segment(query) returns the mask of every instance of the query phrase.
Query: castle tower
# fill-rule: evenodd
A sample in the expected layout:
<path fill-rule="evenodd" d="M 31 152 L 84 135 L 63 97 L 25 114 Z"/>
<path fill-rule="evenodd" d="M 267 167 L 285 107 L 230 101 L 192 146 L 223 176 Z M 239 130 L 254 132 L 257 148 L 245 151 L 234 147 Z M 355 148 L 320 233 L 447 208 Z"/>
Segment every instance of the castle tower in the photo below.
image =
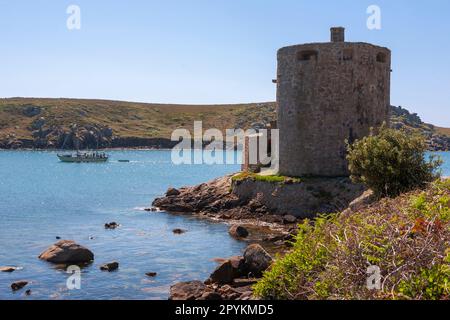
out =
<path fill-rule="evenodd" d="M 389 49 L 366 43 L 355 43 L 345 42 L 345 29 L 340 27 L 331 29 L 331 43 L 315 43 L 285 47 L 278 51 L 277 97 L 278 111 L 278 125 L 280 137 L 280 174 L 291 176 L 312 176 L 335 177 L 348 175 L 345 140 L 351 141 L 368 135 L 372 126 L 376 128 L 389 121 L 390 92 L 391 54 Z"/>

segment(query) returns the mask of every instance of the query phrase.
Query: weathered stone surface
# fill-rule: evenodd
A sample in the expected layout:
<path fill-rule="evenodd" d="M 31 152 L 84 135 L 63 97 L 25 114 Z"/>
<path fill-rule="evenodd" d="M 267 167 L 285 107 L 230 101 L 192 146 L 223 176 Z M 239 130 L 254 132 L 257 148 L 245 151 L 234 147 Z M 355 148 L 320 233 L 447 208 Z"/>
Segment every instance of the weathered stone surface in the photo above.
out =
<path fill-rule="evenodd" d="M 109 262 L 111 263 L 107 263 L 100 266 L 100 270 L 105 271 L 111 272 L 117 270 L 119 267 L 119 263 L 117 262 Z"/>
<path fill-rule="evenodd" d="M 204 292 L 201 297 L 196 300 L 208 300 L 212 301 L 217 300 L 215 301 L 222 300 L 223 300 L 222 296 L 218 293 L 216 292 Z"/>
<path fill-rule="evenodd" d="M 248 230 L 244 227 L 239 225 L 234 225 L 229 228 L 229 233 L 232 237 L 237 238 L 246 238 L 249 234 Z"/>
<path fill-rule="evenodd" d="M 272 264 L 273 260 L 271 256 L 258 244 L 252 244 L 247 247 L 244 253 L 244 261 L 246 270 L 251 273 L 256 277 L 260 277 L 265 270 Z"/>
<path fill-rule="evenodd" d="M 9 266 L 3 266 L 1 267 L 0 268 L 0 272 L 4 272 L 9 273 L 13 272 L 17 270 L 17 267 Z"/>
<path fill-rule="evenodd" d="M 201 297 L 206 289 L 206 285 L 200 281 L 190 281 L 188 282 L 183 282 L 177 283 L 170 287 L 170 291 L 169 300 L 194 300 Z"/>
<path fill-rule="evenodd" d="M 232 186 L 232 194 L 236 196 L 244 203 L 248 203 L 249 209 L 255 212 L 260 208 L 265 208 L 263 211 L 282 215 L 286 213 L 293 217 L 278 217 L 283 221 L 294 221 L 294 217 L 301 218 L 313 218 L 319 213 L 331 213 L 346 209 L 352 200 L 360 196 L 365 190 L 362 185 L 352 183 L 350 179 L 344 177 L 342 178 L 316 178 L 302 179 L 301 183 L 289 184 L 279 184 L 269 183 L 252 179 L 244 179 L 239 181 L 239 183 L 234 182 Z"/>
<path fill-rule="evenodd" d="M 377 200 L 376 196 L 372 190 L 366 190 L 361 196 L 357 198 L 349 204 L 349 208 L 354 211 L 361 209 L 371 204 Z"/>
<path fill-rule="evenodd" d="M 234 279 L 242 275 L 244 265 L 244 261 L 243 257 L 236 256 L 229 259 L 223 262 L 217 266 L 210 276 L 210 282 L 214 283 L 225 284 L 231 283 Z"/>
<path fill-rule="evenodd" d="M 180 191 L 174 188 L 169 188 L 166 193 L 166 196 L 176 196 L 180 194 Z"/>
<path fill-rule="evenodd" d="M 351 141 L 369 135 L 371 127 L 377 128 L 384 122 L 389 123 L 391 58 L 391 53 L 389 49 L 366 43 L 328 42 L 290 46 L 280 49 L 278 53 L 277 91 L 279 140 L 279 160 L 280 174 L 294 177 L 313 176 L 335 177 L 348 175 L 345 139 Z"/>
<path fill-rule="evenodd" d="M 17 291 L 25 287 L 28 283 L 28 281 L 18 281 L 16 282 L 15 282 L 11 284 L 11 288 L 13 291 Z"/>
<path fill-rule="evenodd" d="M 73 241 L 65 240 L 61 240 L 55 244 L 50 247 L 39 255 L 39 259 L 45 260 L 49 262 L 65 264 L 70 263 L 86 263 L 94 260 L 94 254 L 88 249 L 78 244 Z"/>
<path fill-rule="evenodd" d="M 290 215 L 286 215 L 284 216 L 283 217 L 283 223 L 287 224 L 291 224 L 296 223 L 297 219 L 295 216 Z"/>
<path fill-rule="evenodd" d="M 257 283 L 258 279 L 252 278 L 237 278 L 233 280 L 232 285 L 232 286 L 236 288 L 241 287 L 246 287 L 251 286 Z"/>
<path fill-rule="evenodd" d="M 30 106 L 25 107 L 23 110 L 23 114 L 28 117 L 34 117 L 40 114 L 41 114 L 42 110 L 40 107 L 30 105 Z"/>

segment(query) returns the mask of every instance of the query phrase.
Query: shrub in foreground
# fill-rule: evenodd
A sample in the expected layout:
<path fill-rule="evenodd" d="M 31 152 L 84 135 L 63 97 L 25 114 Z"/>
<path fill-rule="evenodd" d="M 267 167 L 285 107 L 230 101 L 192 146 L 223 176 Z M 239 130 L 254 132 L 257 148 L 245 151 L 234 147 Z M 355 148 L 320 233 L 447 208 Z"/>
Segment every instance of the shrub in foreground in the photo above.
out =
<path fill-rule="evenodd" d="M 272 267 L 256 285 L 254 289 L 257 296 L 268 299 L 450 299 L 450 180 L 433 182 L 425 191 L 414 191 L 394 199 L 388 198 L 382 200 L 370 207 L 357 212 L 349 212 L 319 218 L 313 222 L 305 221 L 300 227 L 292 251 L 283 257 L 279 257 Z M 378 266 L 381 273 L 380 290 L 370 290 L 367 286 L 368 270 L 369 266 Z"/>
<path fill-rule="evenodd" d="M 397 196 L 401 193 L 424 187 L 426 183 L 433 181 L 437 178 L 436 169 L 441 165 L 441 161 L 437 160 L 432 157 L 428 162 L 425 158 L 425 153 L 427 149 L 425 140 L 421 134 L 391 129 L 383 126 L 377 135 L 373 134 L 360 140 L 356 140 L 352 145 L 348 145 L 348 154 L 347 159 L 349 163 L 349 169 L 353 182 L 362 183 L 374 191 L 378 196 L 389 196 L 393 197 Z"/>

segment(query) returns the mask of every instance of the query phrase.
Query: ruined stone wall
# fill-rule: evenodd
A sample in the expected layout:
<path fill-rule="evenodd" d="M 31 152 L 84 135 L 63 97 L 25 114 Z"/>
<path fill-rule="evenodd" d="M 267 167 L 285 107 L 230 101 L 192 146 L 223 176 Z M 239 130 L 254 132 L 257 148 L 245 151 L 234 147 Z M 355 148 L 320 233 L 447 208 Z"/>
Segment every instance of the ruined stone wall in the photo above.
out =
<path fill-rule="evenodd" d="M 278 127 L 280 131 L 280 174 L 291 176 L 314 176 L 335 177 L 348 175 L 345 139 L 353 140 L 368 135 L 371 127 L 379 127 L 384 121 L 389 122 L 391 54 L 389 49 L 365 43 L 331 42 L 309 44 L 286 47 L 279 50 L 278 55 L 277 95 L 278 109 Z"/>

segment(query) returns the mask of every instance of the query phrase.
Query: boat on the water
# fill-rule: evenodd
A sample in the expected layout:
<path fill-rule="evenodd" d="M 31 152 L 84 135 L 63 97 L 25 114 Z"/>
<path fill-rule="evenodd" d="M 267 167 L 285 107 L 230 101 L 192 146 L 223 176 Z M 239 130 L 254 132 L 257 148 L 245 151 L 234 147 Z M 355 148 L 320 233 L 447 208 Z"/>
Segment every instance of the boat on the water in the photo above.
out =
<path fill-rule="evenodd" d="M 95 163 L 105 162 L 108 161 L 109 157 L 106 153 L 100 152 L 75 152 L 77 153 L 67 154 L 57 154 L 59 160 L 63 162 L 80 163 L 86 162 Z"/>

